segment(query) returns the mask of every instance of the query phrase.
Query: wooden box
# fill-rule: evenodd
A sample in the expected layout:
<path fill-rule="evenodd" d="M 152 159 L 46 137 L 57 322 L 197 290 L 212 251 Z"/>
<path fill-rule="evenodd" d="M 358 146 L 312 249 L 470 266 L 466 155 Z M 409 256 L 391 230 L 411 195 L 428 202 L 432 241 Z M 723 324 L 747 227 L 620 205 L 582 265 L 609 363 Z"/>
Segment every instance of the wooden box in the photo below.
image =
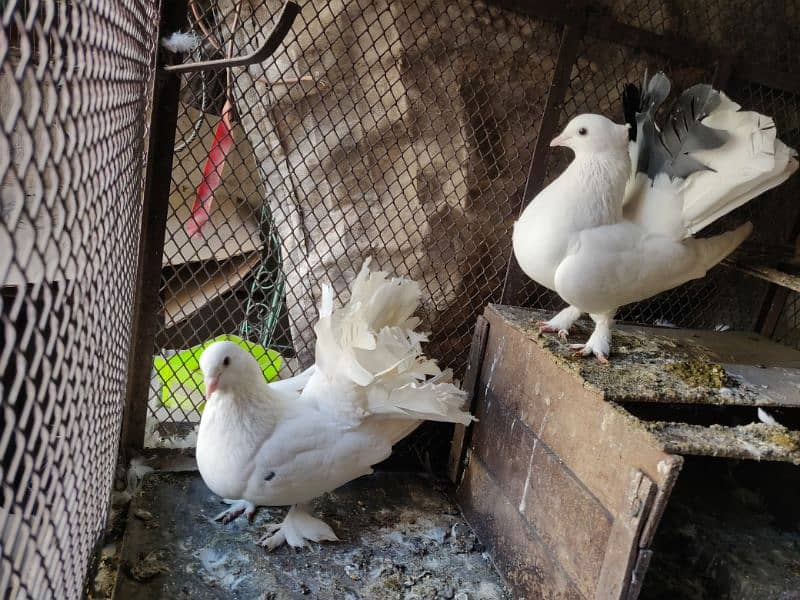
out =
<path fill-rule="evenodd" d="M 800 404 L 800 353 L 752 334 L 624 327 L 616 331 L 610 366 L 572 357 L 566 344 L 551 336 L 538 336 L 536 323 L 547 314 L 491 304 L 477 323 L 464 385 L 473 392 L 473 411 L 480 420 L 469 429 L 457 428 L 451 456 L 451 476 L 457 484 L 457 497 L 468 518 L 519 598 L 635 598 L 640 594 L 662 517 L 685 462 L 696 456 L 717 456 L 699 467 L 712 474 L 723 471 L 719 464 L 752 459 L 783 462 L 780 480 L 796 476 L 800 462 L 800 434 L 781 425 L 758 422 L 758 407 L 795 423 Z M 784 492 L 800 507 L 800 487 L 787 485 Z M 572 341 L 585 340 L 589 332 L 587 324 L 575 330 Z"/>

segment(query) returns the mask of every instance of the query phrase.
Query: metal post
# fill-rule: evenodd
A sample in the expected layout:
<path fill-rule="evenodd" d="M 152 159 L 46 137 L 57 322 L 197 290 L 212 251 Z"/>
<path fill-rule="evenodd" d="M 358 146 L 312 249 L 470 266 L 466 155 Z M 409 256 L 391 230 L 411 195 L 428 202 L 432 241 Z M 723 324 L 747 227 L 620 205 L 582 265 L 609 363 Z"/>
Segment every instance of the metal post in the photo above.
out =
<path fill-rule="evenodd" d="M 125 461 L 143 448 L 153 353 L 160 306 L 159 292 L 165 236 L 178 112 L 180 84 L 180 74 L 164 72 L 164 54 L 160 51 L 158 55 L 148 151 L 134 309 L 129 359 L 126 400 L 121 435 L 121 452 Z M 160 27 L 161 34 L 181 30 L 187 22 L 187 0 L 163 0 Z"/>
<path fill-rule="evenodd" d="M 556 134 L 561 110 L 573 67 L 577 58 L 579 43 L 583 36 L 584 24 L 581 22 L 577 24 L 566 24 L 563 29 L 553 77 L 540 124 L 524 191 L 520 199 L 519 212 L 521 213 L 527 204 L 542 188 L 546 174 L 547 160 L 550 151 L 549 142 Z M 520 304 L 523 299 L 521 295 L 527 277 L 522 271 L 512 253 L 507 267 L 501 303 L 506 304 Z"/>

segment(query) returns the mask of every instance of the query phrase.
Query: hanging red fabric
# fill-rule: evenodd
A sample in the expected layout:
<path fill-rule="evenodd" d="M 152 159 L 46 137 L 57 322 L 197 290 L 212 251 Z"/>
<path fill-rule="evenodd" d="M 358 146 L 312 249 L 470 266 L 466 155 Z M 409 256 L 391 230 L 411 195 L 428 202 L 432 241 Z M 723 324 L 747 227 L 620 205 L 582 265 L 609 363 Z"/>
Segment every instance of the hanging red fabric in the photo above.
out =
<path fill-rule="evenodd" d="M 210 212 L 213 201 L 214 193 L 222 181 L 222 176 L 227 157 L 233 146 L 233 138 L 231 124 L 231 113 L 232 109 L 230 101 L 226 101 L 222 111 L 222 117 L 217 127 L 204 168 L 202 181 L 198 187 L 190 218 L 185 227 L 187 232 L 190 236 L 199 235 L 210 218 Z"/>

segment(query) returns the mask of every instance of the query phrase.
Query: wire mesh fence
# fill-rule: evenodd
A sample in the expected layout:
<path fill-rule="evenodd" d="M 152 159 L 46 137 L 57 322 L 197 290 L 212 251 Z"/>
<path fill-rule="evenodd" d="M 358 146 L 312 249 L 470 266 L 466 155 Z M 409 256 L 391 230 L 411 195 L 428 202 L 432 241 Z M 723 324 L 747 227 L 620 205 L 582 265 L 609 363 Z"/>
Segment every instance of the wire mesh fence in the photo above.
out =
<path fill-rule="evenodd" d="M 305 6 L 281 48 L 262 65 L 195 73 L 184 78 L 161 289 L 163 308 L 148 408 L 148 444 L 161 445 L 164 436 L 190 433 L 200 417 L 203 400 L 201 381 L 190 373 L 203 343 L 229 333 L 263 347 L 265 374 L 277 378 L 313 363 L 313 328 L 320 285 L 331 280 L 341 302 L 347 299 L 347 286 L 367 255 L 382 267 L 423 282 L 423 324 L 433 334 L 427 352 L 460 374 L 465 366 L 473 323 L 487 302 L 500 302 L 510 253 L 510 231 L 520 208 L 534 147 L 558 60 L 565 25 L 550 17 L 562 9 L 545 2 L 548 19 L 537 18 L 537 7 L 511 10 L 483 1 L 360 1 Z M 579 112 L 600 112 L 622 120 L 621 85 L 663 68 L 679 89 L 719 76 L 719 55 L 745 54 L 750 72 L 759 61 L 790 74 L 795 67 L 788 58 L 798 43 L 798 10 L 792 1 L 776 6 L 639 0 L 589 7 L 596 22 L 635 27 L 636 32 L 689 35 L 708 55 L 641 50 L 633 38 L 616 40 L 608 31 L 594 38 L 588 26 L 577 50 L 557 117 L 560 126 Z M 620 311 L 620 320 L 687 327 L 755 329 L 771 296 L 769 283 L 721 267 L 708 277 Z M 282 8 L 277 0 L 245 4 L 234 0 L 189 0 L 189 21 L 200 42 L 190 59 L 207 60 L 254 52 Z M 796 233 L 798 178 L 715 224 L 718 229 L 749 218 L 755 221 L 759 241 L 772 246 L 791 244 Z M 775 116 L 783 141 L 798 146 L 798 94 L 733 77 L 721 87 L 745 107 Z M 208 222 L 196 233 L 190 207 L 197 204 L 226 104 L 231 108 L 233 144 Z M 525 281 L 522 296 L 526 305 L 550 309 L 564 306 L 554 294 Z M 565 166 L 570 156 L 556 151 L 547 155 L 547 182 Z M 749 8 L 758 12 L 758 22 L 742 16 Z"/>
<path fill-rule="evenodd" d="M 122 6 L 55 0 L 36 2 L 0 2 L 0 312 L 0 596 L 7 598 L 79 598 L 88 560 L 104 528 L 125 395 L 133 295 L 142 203 L 144 123 L 154 74 L 156 3 L 143 0 Z"/>
<path fill-rule="evenodd" d="M 488 300 L 499 300 L 510 252 L 510 235 L 531 157 L 531 140 L 547 94 L 559 40 L 558 27 L 479 3 L 379 3 L 363 1 L 304 8 L 283 48 L 267 63 L 233 71 L 229 80 L 221 73 L 198 73 L 185 79 L 161 288 L 165 318 L 157 340 L 159 354 L 150 403 L 150 443 L 198 420 L 202 397 L 198 382 L 181 382 L 174 374 L 193 358 L 186 352 L 221 334 L 234 334 L 280 353 L 280 373 L 292 372 L 313 362 L 313 326 L 321 283 L 331 279 L 341 302 L 347 299 L 348 285 L 368 255 L 384 268 L 421 281 L 424 287 L 423 326 L 434 333 L 427 351 L 462 370 L 474 321 Z M 232 45 L 227 35 L 240 5 L 221 2 L 213 7 L 189 4 L 196 32 L 206 40 L 198 49 L 196 59 L 254 51 L 282 5 L 270 2 L 242 7 Z M 216 193 L 210 219 L 198 235 L 189 236 L 190 211 L 227 95 L 234 104 L 233 149 L 227 159 L 225 180 Z"/>
<path fill-rule="evenodd" d="M 571 56 L 565 47 L 567 27 L 584 27 L 583 5 L 465 0 L 358 0 L 305 4 L 284 44 L 266 62 L 238 68 L 199 71 L 183 76 L 157 312 L 140 318 L 158 319 L 147 403 L 147 445 L 160 445 L 177 434 L 187 446 L 204 405 L 196 361 L 205 343 L 231 333 L 259 352 L 267 378 L 291 374 L 313 362 L 313 326 L 321 283 L 331 280 L 341 303 L 348 299 L 348 285 L 368 255 L 381 267 L 423 283 L 422 326 L 433 332 L 427 353 L 462 374 L 474 321 L 486 303 L 503 300 L 513 222 L 521 208 L 540 129 L 564 60 L 567 80 L 553 112 L 557 126 L 582 111 L 601 112 L 621 120 L 621 84 L 663 68 L 678 88 L 721 76 L 717 56 L 741 58 L 721 87 L 743 106 L 774 116 L 783 141 L 800 147 L 800 91 L 794 81 L 800 47 L 799 2 L 612 0 L 590 8 L 591 19 Z M 0 2 L 0 279 L 0 482 L 0 589 L 18 597 L 75 597 L 104 520 L 126 385 L 137 256 L 141 232 L 144 141 L 155 66 L 157 5 L 146 0 L 121 5 L 65 0 Z M 773 339 L 800 348 L 798 294 L 777 294 L 772 284 L 720 267 L 707 278 L 622 310 L 620 319 L 695 327 L 756 329 L 767 311 L 775 315 Z M 257 49 L 282 9 L 278 1 L 189 0 L 187 21 L 198 41 L 181 58 L 186 62 L 234 57 Z M 748 218 L 755 221 L 758 242 L 774 249 L 793 245 L 798 233 L 800 178 L 796 177 L 714 225 L 721 228 Z M 523 303 L 550 310 L 562 306 L 554 295 L 524 281 Z M 648 35 L 682 35 L 708 51 L 694 55 Z M 429 428 L 412 452 L 447 447 L 447 437 Z M 545 182 L 566 165 L 567 154 L 546 152 Z M 220 186 L 208 192 L 220 170 Z"/>

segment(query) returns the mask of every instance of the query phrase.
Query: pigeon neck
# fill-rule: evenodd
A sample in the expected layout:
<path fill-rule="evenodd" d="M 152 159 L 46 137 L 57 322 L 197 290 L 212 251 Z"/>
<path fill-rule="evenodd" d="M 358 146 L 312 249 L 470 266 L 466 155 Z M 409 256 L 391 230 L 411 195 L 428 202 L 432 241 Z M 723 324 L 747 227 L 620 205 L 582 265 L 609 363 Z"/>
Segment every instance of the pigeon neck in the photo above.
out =
<path fill-rule="evenodd" d="M 602 152 L 584 153 L 577 154 L 573 163 L 577 176 L 581 181 L 585 189 L 595 192 L 582 197 L 591 199 L 592 207 L 585 207 L 593 212 L 600 212 L 602 224 L 607 224 L 617 222 L 622 219 L 622 209 L 625 186 L 630 173 L 630 161 L 627 152 L 614 149 Z"/>

